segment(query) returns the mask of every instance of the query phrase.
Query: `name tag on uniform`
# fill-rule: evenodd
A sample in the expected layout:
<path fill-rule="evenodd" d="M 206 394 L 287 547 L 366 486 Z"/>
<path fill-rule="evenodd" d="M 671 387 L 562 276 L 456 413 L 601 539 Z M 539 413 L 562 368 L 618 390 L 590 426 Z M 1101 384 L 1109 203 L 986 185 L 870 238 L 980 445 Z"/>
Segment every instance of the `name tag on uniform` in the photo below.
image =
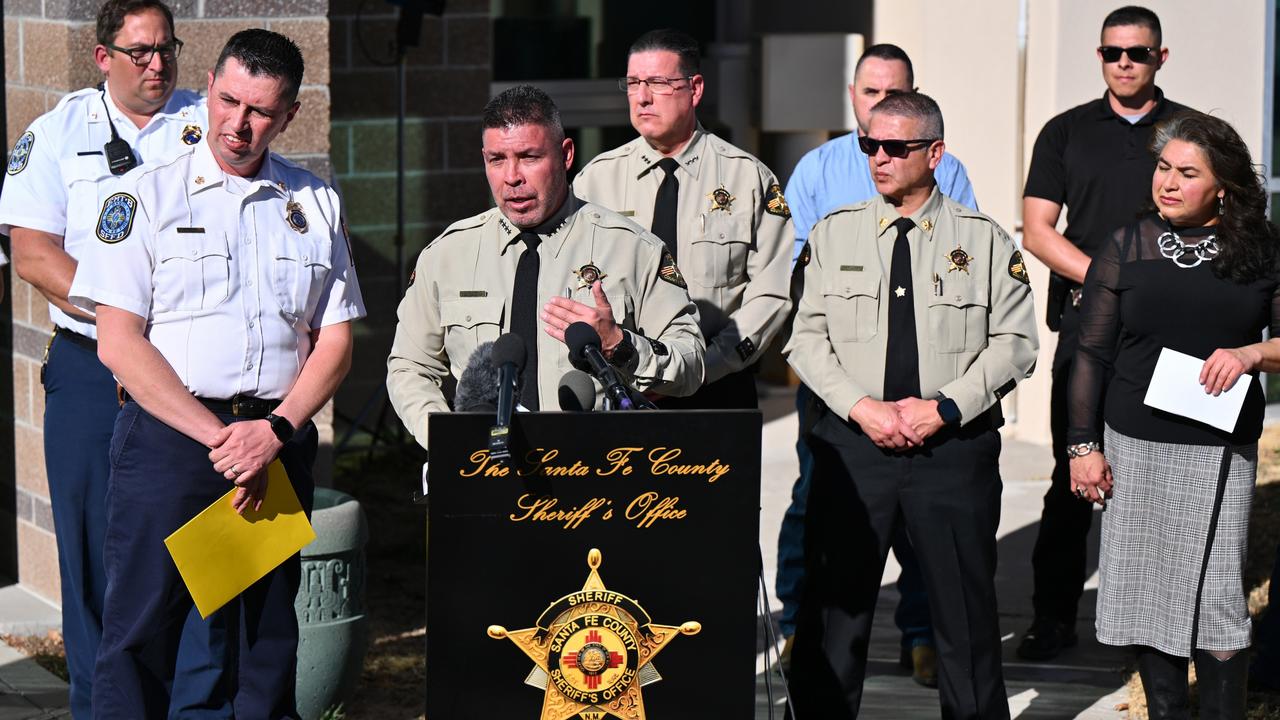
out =
<path fill-rule="evenodd" d="M 202 227 L 178 227 L 174 230 L 179 234 L 203 234 L 207 231 Z"/>
<path fill-rule="evenodd" d="M 840 265 L 840 271 L 860 272 L 864 270 L 864 266 L 860 265 Z"/>
<path fill-rule="evenodd" d="M 97 151 L 78 151 L 76 156 L 101 156 L 103 153 L 99 150 Z"/>
<path fill-rule="evenodd" d="M 625 217 L 632 217 L 636 214 L 634 210 L 624 210 L 622 211 L 618 211 L 618 215 L 619 214 Z"/>
<path fill-rule="evenodd" d="M 459 292 L 459 298 L 480 297 L 488 297 L 488 292 L 484 290 L 464 290 Z"/>

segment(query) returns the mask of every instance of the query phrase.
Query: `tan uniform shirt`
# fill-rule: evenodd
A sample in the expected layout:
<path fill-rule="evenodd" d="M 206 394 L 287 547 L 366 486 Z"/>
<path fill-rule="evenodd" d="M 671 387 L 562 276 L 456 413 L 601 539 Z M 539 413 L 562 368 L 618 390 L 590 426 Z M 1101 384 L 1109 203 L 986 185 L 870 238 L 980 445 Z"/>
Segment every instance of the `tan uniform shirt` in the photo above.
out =
<path fill-rule="evenodd" d="M 761 161 L 699 127 L 685 149 L 677 155 L 679 188 L 677 218 L 678 232 L 677 261 L 689 285 L 689 293 L 699 307 L 701 329 L 707 340 L 706 382 L 710 383 L 753 363 L 778 333 L 790 309 L 789 282 L 794 236 L 790 215 L 775 175 Z M 574 178 L 575 194 L 628 216 L 645 228 L 651 228 L 657 191 L 666 174 L 656 163 L 663 157 L 641 137 L 595 158 Z"/>
<path fill-rule="evenodd" d="M 1031 373 L 1039 349 L 1032 297 L 1020 251 L 994 221 L 943 196 L 936 188 L 925 204 L 910 216 L 916 225 L 909 232 L 913 285 L 906 293 L 915 313 L 922 397 L 932 399 L 940 392 L 956 402 L 965 423 L 977 418 Z M 805 271 L 804 290 L 785 355 L 802 380 L 820 396 L 834 413 L 845 417 L 862 397 L 883 398 L 889 302 L 904 301 L 888 283 L 898 212 L 879 197 L 834 211 L 815 226 L 809 238 L 812 253 Z"/>
<path fill-rule="evenodd" d="M 475 348 L 509 330 L 512 291 L 518 260 L 524 249 L 519 230 L 495 208 L 452 225 L 421 252 L 409 287 L 398 309 L 399 320 L 388 364 L 388 389 L 392 404 L 410 432 L 426 448 L 428 414 L 450 410 L 440 386 L 450 373 L 458 380 Z M 627 331 L 636 351 L 633 359 L 618 371 L 637 390 L 654 390 L 677 396 L 693 394 L 702 382 L 705 345 L 698 328 L 697 312 L 674 265 L 664 262 L 665 248 L 656 237 L 615 212 L 570 198 L 558 214 L 563 220 L 541 236 L 538 308 L 557 295 L 595 306 L 590 288 L 578 275 L 588 264 L 598 269 L 616 321 Z M 539 402 L 543 409 L 558 408 L 558 381 L 572 368 L 565 345 L 541 331 L 537 337 Z"/>

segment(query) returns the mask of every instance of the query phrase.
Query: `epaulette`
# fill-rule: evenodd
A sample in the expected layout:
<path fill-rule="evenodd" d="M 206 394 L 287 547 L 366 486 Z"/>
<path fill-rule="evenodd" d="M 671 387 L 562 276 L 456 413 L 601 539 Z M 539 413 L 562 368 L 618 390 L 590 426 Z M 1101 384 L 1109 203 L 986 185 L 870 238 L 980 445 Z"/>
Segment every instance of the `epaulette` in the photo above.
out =
<path fill-rule="evenodd" d="M 489 219 L 493 213 L 497 212 L 496 208 L 492 208 L 484 212 L 455 222 L 450 225 L 436 237 L 427 243 L 423 250 L 429 249 L 447 236 L 466 230 L 477 228 L 483 226 Z"/>
<path fill-rule="evenodd" d="M 617 160 L 629 157 L 634 151 L 636 147 L 633 140 L 620 146 L 603 152 L 597 155 L 584 166 L 583 170 L 598 162 Z"/>
<path fill-rule="evenodd" d="M 834 209 L 828 213 L 818 221 L 820 222 L 836 215 L 845 213 L 860 212 L 871 206 L 874 201 L 874 198 L 852 204 L 841 206 Z"/>

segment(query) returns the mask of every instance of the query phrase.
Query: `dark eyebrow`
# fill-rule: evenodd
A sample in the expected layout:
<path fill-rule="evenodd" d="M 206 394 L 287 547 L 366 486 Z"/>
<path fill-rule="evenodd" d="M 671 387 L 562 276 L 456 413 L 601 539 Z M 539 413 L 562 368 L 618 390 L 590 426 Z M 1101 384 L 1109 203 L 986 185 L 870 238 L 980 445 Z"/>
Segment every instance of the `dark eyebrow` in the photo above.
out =
<path fill-rule="evenodd" d="M 244 103 L 240 100 L 224 91 L 219 94 L 220 99 L 238 104 L 244 104 L 251 110 L 260 114 L 270 116 L 273 114 L 266 109 Z"/>

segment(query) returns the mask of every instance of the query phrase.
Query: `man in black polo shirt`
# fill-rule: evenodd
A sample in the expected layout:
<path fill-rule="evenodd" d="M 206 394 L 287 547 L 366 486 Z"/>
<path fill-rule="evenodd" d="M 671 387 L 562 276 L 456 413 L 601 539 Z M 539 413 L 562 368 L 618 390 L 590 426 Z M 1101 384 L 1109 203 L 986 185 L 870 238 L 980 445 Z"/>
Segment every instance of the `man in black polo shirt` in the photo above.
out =
<path fill-rule="evenodd" d="M 1158 17 L 1145 7 L 1129 6 L 1113 11 L 1104 20 L 1098 54 L 1107 91 L 1103 97 L 1064 112 L 1048 122 L 1037 139 L 1024 192 L 1024 247 L 1051 269 L 1047 325 L 1060 334 L 1052 368 L 1051 429 L 1055 464 L 1050 488 L 1045 497 L 1038 539 L 1033 554 L 1035 619 L 1016 651 L 1027 660 L 1048 660 L 1076 642 L 1077 607 L 1086 577 L 1086 539 L 1091 525 L 1091 505 L 1071 494 L 1066 444 L 1067 392 L 1077 341 L 1081 287 L 1093 254 L 1108 234 L 1132 218 L 1149 202 L 1155 159 L 1148 149 L 1154 123 L 1187 108 L 1165 99 L 1154 78 L 1168 57 Z M 1067 226 L 1063 234 L 1055 230 L 1063 205 L 1067 206 Z"/>

